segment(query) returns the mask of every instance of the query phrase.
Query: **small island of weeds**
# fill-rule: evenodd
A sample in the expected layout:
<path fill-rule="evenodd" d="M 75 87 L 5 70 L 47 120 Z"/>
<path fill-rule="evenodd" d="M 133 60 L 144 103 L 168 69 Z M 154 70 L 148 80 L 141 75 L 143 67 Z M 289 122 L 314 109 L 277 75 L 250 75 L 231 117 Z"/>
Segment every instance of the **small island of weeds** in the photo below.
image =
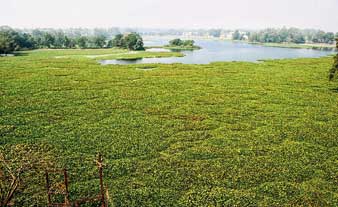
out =
<path fill-rule="evenodd" d="M 170 41 L 169 40 L 169 44 L 162 47 L 162 48 L 174 50 L 198 50 L 202 48 L 200 47 L 195 45 L 195 41 L 193 40 L 188 40 L 174 39 Z"/>

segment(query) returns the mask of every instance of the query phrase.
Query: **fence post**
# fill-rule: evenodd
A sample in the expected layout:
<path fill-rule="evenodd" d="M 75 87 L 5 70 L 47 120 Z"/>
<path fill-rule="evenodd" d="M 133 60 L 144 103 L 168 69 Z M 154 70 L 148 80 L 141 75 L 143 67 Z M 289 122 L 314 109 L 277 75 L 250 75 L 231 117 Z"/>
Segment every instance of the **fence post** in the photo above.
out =
<path fill-rule="evenodd" d="M 98 166 L 99 172 L 100 182 L 100 186 L 101 202 L 101 207 L 106 207 L 106 203 L 104 193 L 103 178 L 103 166 L 102 161 L 103 163 L 102 156 L 103 155 L 99 154 L 98 159 Z"/>
<path fill-rule="evenodd" d="M 48 170 L 46 170 L 45 173 L 46 183 L 46 187 L 48 199 L 48 206 L 52 205 L 51 204 L 51 197 L 49 192 L 50 188 L 49 179 Z"/>
<path fill-rule="evenodd" d="M 67 169 L 64 169 L 63 172 L 64 176 L 65 192 L 65 204 L 66 206 L 70 206 L 69 194 L 68 187 L 68 178 Z"/>

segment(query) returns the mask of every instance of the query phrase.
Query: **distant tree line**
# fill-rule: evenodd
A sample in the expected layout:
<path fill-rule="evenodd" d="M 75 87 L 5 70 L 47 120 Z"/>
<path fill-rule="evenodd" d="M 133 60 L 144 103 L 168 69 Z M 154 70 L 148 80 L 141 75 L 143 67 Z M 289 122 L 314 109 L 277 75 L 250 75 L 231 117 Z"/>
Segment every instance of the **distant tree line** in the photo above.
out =
<path fill-rule="evenodd" d="M 62 49 L 79 48 L 83 49 L 88 48 L 111 48 L 115 46 L 132 50 L 139 50 L 143 49 L 143 41 L 140 35 L 135 33 L 131 33 L 128 35 L 118 35 L 113 39 L 107 39 L 110 37 L 99 32 L 95 33 L 95 35 L 88 36 L 76 35 L 66 35 L 66 33 L 61 30 L 57 30 L 47 31 L 37 29 L 33 30 L 28 33 L 13 29 L 5 26 L 6 27 L 0 27 L 0 54 L 6 54 L 11 53 L 14 51 L 36 49 L 43 48 Z M 116 37 L 121 37 L 121 40 L 117 40 Z"/>
<path fill-rule="evenodd" d="M 319 30 L 313 30 L 309 29 L 305 30 L 301 30 L 296 28 L 283 28 L 279 29 L 267 29 L 256 32 L 254 32 L 250 33 L 249 37 L 249 41 L 253 42 L 270 43 L 296 43 L 298 44 L 307 42 L 316 43 L 320 43 L 333 44 L 335 41 L 335 37 L 336 35 L 338 38 L 338 33 L 335 35 L 334 33 L 330 32 L 326 32 Z"/>

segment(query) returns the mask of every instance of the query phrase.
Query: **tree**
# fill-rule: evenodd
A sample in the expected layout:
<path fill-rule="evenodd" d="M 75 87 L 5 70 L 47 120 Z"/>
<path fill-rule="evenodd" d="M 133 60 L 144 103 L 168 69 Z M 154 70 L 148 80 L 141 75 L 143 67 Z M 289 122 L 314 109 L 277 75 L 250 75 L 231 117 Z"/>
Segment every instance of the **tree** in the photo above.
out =
<path fill-rule="evenodd" d="M 233 33 L 232 38 L 234 40 L 242 40 L 243 38 L 243 34 L 242 36 L 238 30 L 237 30 Z"/>
<path fill-rule="evenodd" d="M 93 37 L 93 46 L 97 48 L 102 48 L 104 47 L 106 43 L 106 39 L 105 36 L 99 35 L 101 36 L 97 36 Z"/>
<path fill-rule="evenodd" d="M 123 36 L 122 34 L 117 34 L 112 41 L 112 47 L 124 48 L 122 47 L 124 47 Z"/>
<path fill-rule="evenodd" d="M 64 46 L 67 48 L 74 48 L 75 47 L 75 43 L 74 39 L 70 38 L 66 36 L 64 38 Z"/>
<path fill-rule="evenodd" d="M 88 38 L 86 37 L 79 37 L 76 41 L 78 46 L 83 49 L 83 48 L 87 48 L 88 42 Z"/>
<path fill-rule="evenodd" d="M 296 34 L 292 40 L 293 43 L 300 44 L 304 44 L 305 43 L 305 39 L 303 35 L 299 34 L 297 34 L 297 36 Z"/>
<path fill-rule="evenodd" d="M 133 49 L 136 50 L 144 50 L 144 44 L 142 39 L 140 38 L 138 38 L 135 44 Z"/>
<path fill-rule="evenodd" d="M 107 43 L 106 47 L 108 48 L 112 48 L 113 46 L 112 47 L 113 43 L 113 40 L 109 40 Z"/>
<path fill-rule="evenodd" d="M 192 46 L 190 47 L 194 46 L 195 41 L 193 40 L 185 40 L 187 41 L 183 41 L 183 45 L 186 46 Z"/>
<path fill-rule="evenodd" d="M 176 47 L 194 47 L 195 41 L 193 40 L 184 40 L 178 39 L 174 39 L 170 41 L 169 40 L 169 45 L 167 46 Z"/>
<path fill-rule="evenodd" d="M 0 54 L 6 54 L 11 53 L 16 50 L 16 45 L 15 40 L 12 35 L 11 35 L 9 31 L 0 31 Z"/>
<path fill-rule="evenodd" d="M 33 37 L 29 34 L 25 33 L 21 34 L 20 33 L 18 40 L 19 49 L 32 49 L 36 48 L 36 42 L 35 42 Z"/>
<path fill-rule="evenodd" d="M 183 41 L 180 39 L 174 39 L 170 41 L 169 40 L 169 44 L 172 46 L 182 46 L 183 45 Z"/>
<path fill-rule="evenodd" d="M 335 40 L 335 34 L 331 32 L 329 32 L 325 34 L 324 37 L 324 42 L 329 44 L 333 44 Z"/>
<path fill-rule="evenodd" d="M 125 36 L 124 37 L 124 43 L 126 48 L 130 50 L 144 50 L 143 43 L 143 41 L 140 35 L 136 33 L 131 33 Z"/>
<path fill-rule="evenodd" d="M 45 47 L 50 48 L 54 46 L 55 42 L 55 38 L 52 34 L 48 33 L 45 33 L 43 37 L 43 38 L 42 42 Z"/>

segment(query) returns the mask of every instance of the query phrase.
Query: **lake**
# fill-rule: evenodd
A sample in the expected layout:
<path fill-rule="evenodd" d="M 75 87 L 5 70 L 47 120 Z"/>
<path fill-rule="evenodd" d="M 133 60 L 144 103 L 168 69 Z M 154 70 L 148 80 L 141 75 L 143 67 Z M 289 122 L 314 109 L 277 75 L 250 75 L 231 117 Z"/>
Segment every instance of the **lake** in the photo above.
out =
<path fill-rule="evenodd" d="M 196 40 L 196 45 L 201 46 L 202 50 L 188 51 L 181 51 L 186 56 L 182 57 L 156 58 L 146 58 L 134 60 L 103 60 L 99 62 L 104 65 L 109 64 L 135 64 L 158 63 L 170 64 L 171 63 L 196 64 L 208 64 L 212 62 L 233 61 L 243 61 L 256 62 L 260 60 L 295 58 L 312 58 L 326 56 L 335 52 L 331 51 L 326 51 L 310 49 L 299 49 L 285 48 L 269 47 L 258 45 L 254 45 L 240 42 L 236 42 L 220 40 Z M 145 46 L 151 47 L 152 46 L 158 46 L 168 44 L 168 39 L 149 39 L 145 41 Z M 156 51 L 156 49 L 152 49 L 151 51 Z"/>

